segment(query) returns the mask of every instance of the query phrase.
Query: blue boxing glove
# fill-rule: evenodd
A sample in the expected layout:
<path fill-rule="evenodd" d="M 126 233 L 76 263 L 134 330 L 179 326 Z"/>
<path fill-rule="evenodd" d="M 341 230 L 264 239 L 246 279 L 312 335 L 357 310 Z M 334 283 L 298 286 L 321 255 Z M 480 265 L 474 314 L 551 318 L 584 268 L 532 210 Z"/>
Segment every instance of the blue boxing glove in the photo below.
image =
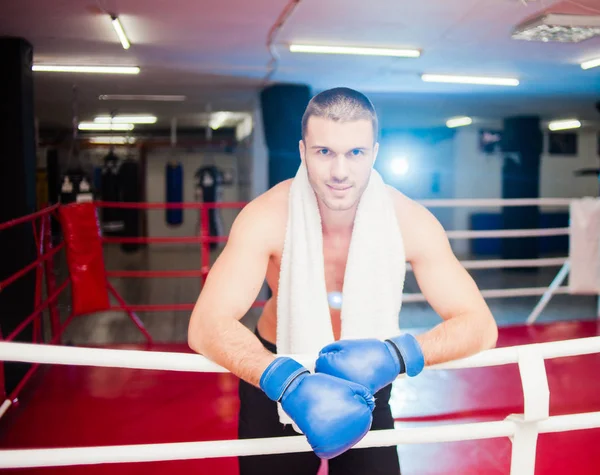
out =
<path fill-rule="evenodd" d="M 322 349 L 316 362 L 315 371 L 351 381 L 365 386 L 374 394 L 395 380 L 399 374 L 405 373 L 411 377 L 419 374 L 424 369 L 424 357 L 419 344 L 413 335 L 405 334 L 383 341 L 373 339 L 341 340 L 326 346 Z"/>
<path fill-rule="evenodd" d="M 324 374 L 312 374 L 304 367 L 293 359 L 286 357 L 278 357 L 266 369 L 260 378 L 260 387 L 270 399 L 280 402 L 284 411 L 288 414 L 305 436 L 316 455 L 323 459 L 328 459 L 338 456 L 359 442 L 369 430 L 372 423 L 372 411 L 374 407 L 374 397 L 364 386 Z"/>

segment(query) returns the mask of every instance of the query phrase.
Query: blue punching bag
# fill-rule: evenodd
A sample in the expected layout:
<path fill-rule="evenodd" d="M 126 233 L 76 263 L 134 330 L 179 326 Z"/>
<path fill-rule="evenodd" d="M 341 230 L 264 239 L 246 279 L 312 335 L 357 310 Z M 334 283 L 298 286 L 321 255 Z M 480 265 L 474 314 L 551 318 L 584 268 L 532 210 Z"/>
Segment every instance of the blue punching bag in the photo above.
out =
<path fill-rule="evenodd" d="M 167 203 L 183 203 L 183 168 L 181 164 L 176 162 L 169 162 L 166 166 L 166 199 Z M 166 209 L 166 220 L 168 225 L 175 226 L 181 225 L 183 221 L 183 209 L 179 208 L 180 209 Z"/>

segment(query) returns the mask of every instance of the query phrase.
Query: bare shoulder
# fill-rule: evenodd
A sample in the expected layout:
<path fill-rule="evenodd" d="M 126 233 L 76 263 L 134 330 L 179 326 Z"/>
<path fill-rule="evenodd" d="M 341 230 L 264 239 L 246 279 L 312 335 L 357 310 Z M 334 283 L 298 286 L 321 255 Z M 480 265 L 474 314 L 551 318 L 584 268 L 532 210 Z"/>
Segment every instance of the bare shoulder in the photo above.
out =
<path fill-rule="evenodd" d="M 388 188 L 393 201 L 399 226 L 403 237 L 407 259 L 411 261 L 418 258 L 420 254 L 441 248 L 446 248 L 448 243 L 445 231 L 439 221 L 433 214 L 433 213 L 420 203 L 410 198 L 398 190 L 388 185 Z"/>
<path fill-rule="evenodd" d="M 291 180 L 286 180 L 274 186 L 248 203 L 239 213 L 234 222 L 232 229 L 231 234 L 247 240 L 257 240 L 271 247 L 275 248 L 279 247 L 279 243 L 284 241 L 288 210 L 288 198 Z"/>

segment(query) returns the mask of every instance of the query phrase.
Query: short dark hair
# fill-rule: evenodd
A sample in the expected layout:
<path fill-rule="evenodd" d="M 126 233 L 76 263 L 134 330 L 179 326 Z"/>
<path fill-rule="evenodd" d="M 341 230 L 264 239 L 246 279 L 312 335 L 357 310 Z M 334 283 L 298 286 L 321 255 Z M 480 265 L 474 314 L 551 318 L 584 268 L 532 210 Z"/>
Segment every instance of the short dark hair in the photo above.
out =
<path fill-rule="evenodd" d="M 302 139 L 305 140 L 308 120 L 311 116 L 326 118 L 334 121 L 343 122 L 362 120 L 371 120 L 373 127 L 374 141 L 378 140 L 378 131 L 379 127 L 377 114 L 371 101 L 363 94 L 355 90 L 344 87 L 338 87 L 321 92 L 313 97 L 307 106 L 302 119 Z"/>

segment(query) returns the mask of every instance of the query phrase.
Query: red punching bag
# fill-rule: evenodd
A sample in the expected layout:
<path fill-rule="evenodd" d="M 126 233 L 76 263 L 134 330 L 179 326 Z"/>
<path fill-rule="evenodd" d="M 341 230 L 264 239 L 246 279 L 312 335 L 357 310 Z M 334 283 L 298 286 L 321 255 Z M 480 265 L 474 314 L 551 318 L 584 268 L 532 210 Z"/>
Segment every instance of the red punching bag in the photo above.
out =
<path fill-rule="evenodd" d="M 107 279 L 104 261 L 100 229 L 95 205 L 91 203 L 76 203 L 59 207 L 59 214 L 65 242 L 67 263 L 71 279 L 71 289 L 73 314 L 76 316 L 108 310 L 110 306 L 107 284 Z"/>

